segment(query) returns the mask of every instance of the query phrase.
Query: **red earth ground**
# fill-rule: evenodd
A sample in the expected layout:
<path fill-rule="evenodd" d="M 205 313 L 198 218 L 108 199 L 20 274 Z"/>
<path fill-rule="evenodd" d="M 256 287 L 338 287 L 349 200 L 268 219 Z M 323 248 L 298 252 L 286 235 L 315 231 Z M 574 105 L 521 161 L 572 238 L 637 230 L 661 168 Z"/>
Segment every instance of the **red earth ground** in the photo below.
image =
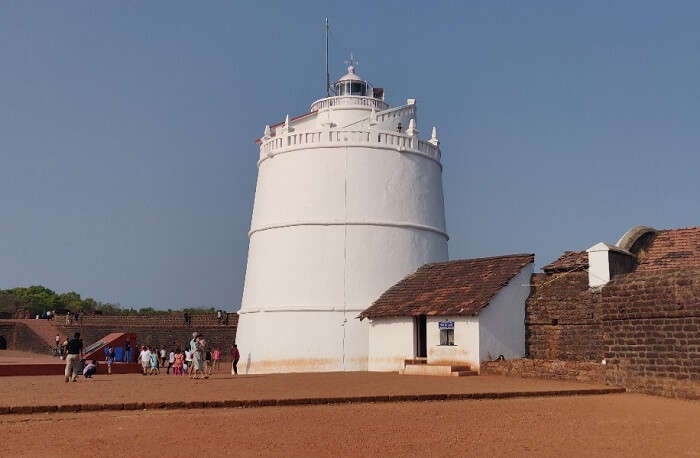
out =
<path fill-rule="evenodd" d="M 567 397 L 464 401 L 376 403 L 275 407 L 46 413 L 0 415 L 0 456 L 163 456 L 344 456 L 562 456 L 700 456 L 700 403 L 632 394 Z M 62 376 L 0 377 L 0 406 L 90 404 L 129 402 L 191 401 L 452 393 L 519 392 L 600 388 L 589 384 L 493 376 L 459 377 L 402 376 L 389 373 L 334 373 L 232 376 L 225 369 L 209 380 L 192 380 L 176 376 L 99 375 L 93 380 L 65 384 Z"/>
<path fill-rule="evenodd" d="M 595 396 L 468 401 L 418 402 L 237 409 L 176 410 L 64 413 L 0 416 L 1 456 L 102 456 L 286 456 L 602 456 L 700 456 L 700 403 L 634 394 Z M 131 398 L 137 398 L 141 395 L 136 389 Z"/>
<path fill-rule="evenodd" d="M 284 399 L 293 398 L 460 393 L 511 392 L 585 389 L 606 387 L 580 383 L 495 376 L 449 377 L 399 375 L 395 373 L 356 372 L 352 373 L 308 373 L 234 376 L 222 372 L 207 380 L 191 380 L 186 377 L 168 375 L 144 376 L 135 374 L 115 375 L 99 375 L 89 381 L 82 378 L 79 383 L 64 383 L 63 376 L 0 377 L 0 406 L 85 404 L 127 402 L 203 401 L 257 399 Z"/>

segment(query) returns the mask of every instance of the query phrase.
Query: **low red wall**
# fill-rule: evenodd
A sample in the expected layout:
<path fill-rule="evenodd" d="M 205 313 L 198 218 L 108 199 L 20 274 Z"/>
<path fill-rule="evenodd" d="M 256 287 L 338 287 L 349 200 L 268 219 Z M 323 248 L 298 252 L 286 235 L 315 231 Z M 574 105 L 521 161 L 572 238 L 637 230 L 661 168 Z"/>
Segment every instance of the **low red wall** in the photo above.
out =
<path fill-rule="evenodd" d="M 39 364 L 6 364 L 0 365 L 0 376 L 29 376 L 52 375 L 64 375 L 65 371 L 65 363 L 41 363 Z M 120 374 L 141 373 L 141 365 L 133 363 L 129 364 L 121 363 L 115 363 L 112 367 L 112 374 Z M 107 368 L 103 363 L 98 366 L 97 374 L 107 374 Z"/>

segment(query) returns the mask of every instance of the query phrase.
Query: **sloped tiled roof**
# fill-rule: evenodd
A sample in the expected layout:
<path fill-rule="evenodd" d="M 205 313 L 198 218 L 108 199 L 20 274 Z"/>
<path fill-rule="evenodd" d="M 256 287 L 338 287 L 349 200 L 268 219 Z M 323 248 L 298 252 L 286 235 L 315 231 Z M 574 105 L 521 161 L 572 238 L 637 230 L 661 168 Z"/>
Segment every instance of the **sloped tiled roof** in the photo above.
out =
<path fill-rule="evenodd" d="M 690 228 L 662 230 L 658 231 L 648 246 L 641 249 L 638 254 L 638 263 L 636 271 L 645 272 L 667 270 L 695 269 L 700 267 L 700 226 Z"/>
<path fill-rule="evenodd" d="M 588 254 L 584 251 L 565 251 L 563 255 L 553 262 L 543 267 L 543 271 L 547 273 L 566 272 L 584 270 L 588 268 Z"/>
<path fill-rule="evenodd" d="M 427 264 L 421 267 L 414 273 L 404 278 L 385 292 L 367 309 L 360 314 L 360 318 L 370 318 L 400 316 L 431 315 L 476 315 L 514 277 L 528 264 L 534 262 L 534 254 L 517 254 L 505 256 L 451 261 Z"/>

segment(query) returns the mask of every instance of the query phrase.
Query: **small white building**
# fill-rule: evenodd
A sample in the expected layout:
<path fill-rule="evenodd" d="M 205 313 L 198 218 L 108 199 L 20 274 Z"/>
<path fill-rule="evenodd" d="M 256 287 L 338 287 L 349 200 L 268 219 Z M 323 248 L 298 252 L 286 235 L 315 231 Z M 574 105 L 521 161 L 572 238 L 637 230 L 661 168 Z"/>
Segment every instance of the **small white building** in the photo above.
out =
<path fill-rule="evenodd" d="M 373 371 L 399 371 L 405 368 L 406 360 L 449 367 L 456 366 L 478 372 L 481 361 L 492 360 L 502 355 L 506 360 L 525 356 L 525 302 L 530 293 L 530 281 L 534 266 L 534 254 L 518 254 L 497 257 L 461 260 L 426 264 L 388 289 L 367 309 L 362 312 L 358 318 L 370 320 L 368 370 Z"/>

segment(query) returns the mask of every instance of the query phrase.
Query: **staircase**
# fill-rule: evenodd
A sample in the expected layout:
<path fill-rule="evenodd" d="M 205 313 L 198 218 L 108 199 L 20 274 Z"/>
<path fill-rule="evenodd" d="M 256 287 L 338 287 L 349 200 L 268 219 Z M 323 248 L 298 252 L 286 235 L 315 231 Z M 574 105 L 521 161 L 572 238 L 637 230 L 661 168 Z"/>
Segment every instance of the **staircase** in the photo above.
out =
<path fill-rule="evenodd" d="M 400 370 L 399 373 L 405 375 L 423 375 L 446 376 L 474 376 L 479 374 L 475 371 L 468 365 L 427 364 L 427 358 L 415 358 L 413 359 L 408 359 L 404 361 L 404 369 Z"/>

